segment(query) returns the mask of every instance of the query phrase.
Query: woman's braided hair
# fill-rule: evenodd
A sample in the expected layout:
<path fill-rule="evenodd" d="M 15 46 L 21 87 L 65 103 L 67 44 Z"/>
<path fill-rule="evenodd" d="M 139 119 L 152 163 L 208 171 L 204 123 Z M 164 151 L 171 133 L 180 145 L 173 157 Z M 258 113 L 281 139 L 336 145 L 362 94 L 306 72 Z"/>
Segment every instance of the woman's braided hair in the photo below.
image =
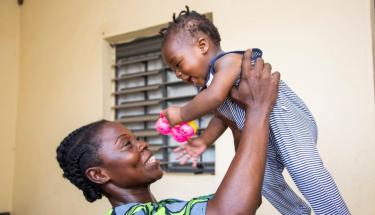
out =
<path fill-rule="evenodd" d="M 87 201 L 92 202 L 102 197 L 101 189 L 94 183 L 87 178 L 85 172 L 87 168 L 98 165 L 101 162 L 97 154 L 100 145 L 97 134 L 103 125 L 109 121 L 101 120 L 81 127 L 75 130 L 65 137 L 56 150 L 57 154 L 56 158 L 63 171 L 63 177 L 68 179 L 73 184 L 82 191 Z"/>
<path fill-rule="evenodd" d="M 187 10 L 182 10 L 176 18 L 176 13 L 173 13 L 173 21 L 169 23 L 167 27 L 161 29 L 159 33 L 163 38 L 163 46 L 166 40 L 167 41 L 170 36 L 183 31 L 189 32 L 192 37 L 196 37 L 198 32 L 202 32 L 208 36 L 216 46 L 220 46 L 221 37 L 217 29 L 210 20 L 205 17 L 204 15 L 200 14 L 193 10 L 191 12 L 188 6 L 185 6 Z"/>

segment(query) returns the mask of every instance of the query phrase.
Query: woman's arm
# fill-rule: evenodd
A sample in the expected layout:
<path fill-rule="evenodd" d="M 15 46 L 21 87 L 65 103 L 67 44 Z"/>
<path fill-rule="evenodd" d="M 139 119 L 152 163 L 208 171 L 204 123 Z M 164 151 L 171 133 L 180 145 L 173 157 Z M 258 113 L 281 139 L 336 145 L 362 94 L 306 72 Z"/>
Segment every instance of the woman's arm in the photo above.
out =
<path fill-rule="evenodd" d="M 213 199 L 208 202 L 206 214 L 254 214 L 259 206 L 261 201 L 261 190 L 264 173 L 268 138 L 269 120 L 269 115 L 272 109 L 273 104 L 276 100 L 278 83 L 280 78 L 278 73 L 271 74 L 271 68 L 269 64 L 264 64 L 262 58 L 256 61 L 255 69 L 251 69 L 250 63 L 245 59 L 249 59 L 251 52 L 247 50 L 244 56 L 242 69 L 243 73 L 240 86 L 238 91 L 234 90 L 232 97 L 238 100 L 246 106 L 246 115 L 245 124 L 238 149 L 225 176 L 216 193 Z"/>

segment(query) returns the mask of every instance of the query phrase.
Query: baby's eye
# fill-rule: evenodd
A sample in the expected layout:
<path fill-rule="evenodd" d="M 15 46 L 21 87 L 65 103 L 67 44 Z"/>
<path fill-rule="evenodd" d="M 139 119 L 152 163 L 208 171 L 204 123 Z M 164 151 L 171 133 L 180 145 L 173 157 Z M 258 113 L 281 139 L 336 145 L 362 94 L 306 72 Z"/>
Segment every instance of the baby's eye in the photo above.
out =
<path fill-rule="evenodd" d="M 181 67 L 180 66 L 180 62 L 179 62 L 174 66 L 177 68 Z"/>

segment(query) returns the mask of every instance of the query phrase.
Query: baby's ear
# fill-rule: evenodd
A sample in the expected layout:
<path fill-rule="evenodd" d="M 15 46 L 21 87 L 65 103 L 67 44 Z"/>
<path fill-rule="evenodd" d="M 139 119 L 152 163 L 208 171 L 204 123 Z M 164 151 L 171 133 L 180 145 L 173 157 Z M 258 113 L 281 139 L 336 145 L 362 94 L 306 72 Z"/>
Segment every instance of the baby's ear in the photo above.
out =
<path fill-rule="evenodd" d="M 208 41 L 206 37 L 199 37 L 197 41 L 197 44 L 199 49 L 201 53 L 205 55 L 208 51 L 209 47 L 209 45 Z"/>

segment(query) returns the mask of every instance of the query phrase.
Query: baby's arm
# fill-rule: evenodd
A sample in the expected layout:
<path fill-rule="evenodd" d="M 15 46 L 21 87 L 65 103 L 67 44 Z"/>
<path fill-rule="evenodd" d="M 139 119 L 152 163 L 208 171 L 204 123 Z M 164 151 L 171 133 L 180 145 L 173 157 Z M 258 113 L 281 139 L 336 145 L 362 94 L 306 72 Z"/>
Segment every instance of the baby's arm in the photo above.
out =
<path fill-rule="evenodd" d="M 167 118 L 171 126 L 184 122 L 190 121 L 202 116 L 211 111 L 215 109 L 222 103 L 228 95 L 232 87 L 234 82 L 238 77 L 240 73 L 241 69 L 242 58 L 241 55 L 235 54 L 228 54 L 219 59 L 215 65 L 216 73 L 210 86 L 205 90 L 201 92 L 185 105 L 183 107 L 171 106 L 162 111 Z"/>
<path fill-rule="evenodd" d="M 227 128 L 227 124 L 222 119 L 215 115 L 210 121 L 207 127 L 202 134 L 202 135 L 196 138 L 189 140 L 186 145 L 182 145 L 174 150 L 176 152 L 180 152 L 180 154 L 177 158 L 183 166 L 190 158 L 193 158 L 193 166 L 196 166 L 198 158 L 201 154 L 221 136 Z"/>
<path fill-rule="evenodd" d="M 217 117 L 219 117 L 223 122 L 224 123 L 229 127 L 232 132 L 233 140 L 235 151 L 237 151 L 238 145 L 239 144 L 242 132 L 236 125 L 234 122 L 228 119 L 223 115 L 219 113 L 217 113 Z"/>
<path fill-rule="evenodd" d="M 227 125 L 223 120 L 216 115 L 214 115 L 212 119 L 210 121 L 207 127 L 199 138 L 201 138 L 207 147 L 213 144 L 224 132 L 228 126 Z"/>
<path fill-rule="evenodd" d="M 233 84 L 240 74 L 242 58 L 241 55 L 235 54 L 227 54 L 217 61 L 215 67 L 216 73 L 211 84 L 207 89 L 202 91 L 189 102 L 181 108 L 180 113 L 180 117 L 182 121 L 190 121 L 199 117 L 215 109 L 222 103 L 228 95 L 230 91 L 233 86 Z"/>

